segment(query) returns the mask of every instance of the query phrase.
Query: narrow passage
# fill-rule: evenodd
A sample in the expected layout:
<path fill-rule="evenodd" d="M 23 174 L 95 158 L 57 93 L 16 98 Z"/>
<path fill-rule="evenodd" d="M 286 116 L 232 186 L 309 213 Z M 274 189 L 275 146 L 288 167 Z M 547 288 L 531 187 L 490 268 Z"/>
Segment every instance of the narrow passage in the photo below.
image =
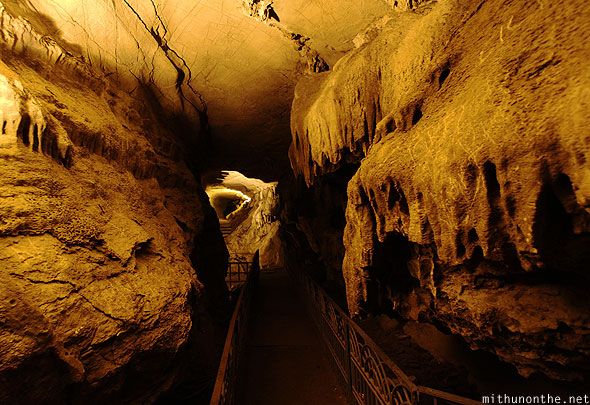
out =
<path fill-rule="evenodd" d="M 299 298 L 287 273 L 283 268 L 270 271 L 261 271 L 259 281 L 252 298 L 251 317 L 244 357 L 243 375 L 238 380 L 239 384 L 236 403 L 243 405 L 266 405 L 347 404 L 345 396 L 330 366 L 325 349 L 315 328 L 305 309 L 304 302 Z"/>

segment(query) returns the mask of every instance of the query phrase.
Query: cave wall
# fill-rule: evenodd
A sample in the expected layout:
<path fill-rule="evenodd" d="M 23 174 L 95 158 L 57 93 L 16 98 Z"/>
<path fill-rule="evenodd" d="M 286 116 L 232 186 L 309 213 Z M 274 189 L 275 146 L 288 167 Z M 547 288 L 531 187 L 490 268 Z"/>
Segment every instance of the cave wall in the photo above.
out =
<path fill-rule="evenodd" d="M 122 85 L 35 31 L 27 22 L 2 10 L 2 35 L 0 43 L 0 167 L 0 403 L 150 403 L 180 380 L 214 375 L 223 339 L 222 318 L 210 308 L 220 308 L 227 295 L 224 276 L 227 265 L 227 253 L 216 217 L 191 168 L 199 166 L 189 154 L 196 147 L 200 126 L 166 109 L 150 88 L 138 88 L 133 94 L 122 90 Z"/>
<path fill-rule="evenodd" d="M 252 260 L 258 250 L 259 256 L 259 264 L 261 269 L 275 269 L 283 266 L 283 248 L 279 233 L 281 223 L 278 217 L 279 205 L 279 196 L 277 192 L 277 182 L 268 183 L 259 179 L 249 178 L 236 171 L 227 171 L 222 174 L 222 179 L 216 186 L 241 192 L 249 198 L 239 209 L 229 214 L 226 221 L 221 222 L 232 230 L 225 237 L 225 241 L 232 260 Z"/>
<path fill-rule="evenodd" d="M 345 286 L 342 270 L 342 262 L 344 258 L 345 250 L 342 240 L 346 223 L 345 213 L 347 202 L 347 183 L 358 168 L 358 164 L 344 165 L 335 172 L 317 178 L 313 186 L 308 188 L 301 178 L 297 179 L 292 176 L 285 176 L 279 183 L 279 192 L 281 196 L 281 223 L 294 227 L 303 235 L 305 242 L 313 252 L 318 263 L 315 273 L 322 282 L 324 287 L 330 285 L 343 290 Z M 299 254 L 292 254 L 295 260 L 299 259 Z"/>
<path fill-rule="evenodd" d="M 475 2 L 441 1 L 412 12 L 403 12 L 383 24 L 376 35 L 342 58 L 330 72 L 305 77 L 297 86 L 292 112 L 290 160 L 294 171 L 312 187 L 347 163 L 360 162 L 360 167 L 348 183 L 343 271 L 350 314 L 394 311 L 408 319 L 428 321 L 462 336 L 474 348 L 483 349 L 514 365 L 523 376 L 541 372 L 555 379 L 579 380 L 588 375 L 590 345 L 588 304 L 585 299 L 590 265 L 590 194 L 589 137 L 590 73 L 584 63 L 590 55 L 589 36 L 590 7 L 582 1 L 565 3 L 488 0 Z"/>
<path fill-rule="evenodd" d="M 94 67 L 117 79 L 121 87 L 131 91 L 139 82 L 148 83 L 166 108 L 180 112 L 191 119 L 211 128 L 210 140 L 213 147 L 205 157 L 212 156 L 208 163 L 220 170 L 232 168 L 267 181 L 276 181 L 275 173 L 288 171 L 289 113 L 295 84 L 303 72 L 329 69 L 341 56 L 355 46 L 353 42 L 358 33 L 375 20 L 395 11 L 384 0 L 321 0 L 313 2 L 297 0 L 281 0 L 270 3 L 257 0 L 115 0 L 111 1 L 87 0 L 81 2 L 66 0 L 2 0 L 0 10 L 25 19 L 44 39 L 39 52 L 58 46 L 70 55 L 81 58 Z M 11 30 L 14 35 L 5 36 L 10 45 L 18 50 L 31 34 L 27 31 Z M 53 53 L 52 58 L 62 63 L 69 63 L 60 53 Z"/>

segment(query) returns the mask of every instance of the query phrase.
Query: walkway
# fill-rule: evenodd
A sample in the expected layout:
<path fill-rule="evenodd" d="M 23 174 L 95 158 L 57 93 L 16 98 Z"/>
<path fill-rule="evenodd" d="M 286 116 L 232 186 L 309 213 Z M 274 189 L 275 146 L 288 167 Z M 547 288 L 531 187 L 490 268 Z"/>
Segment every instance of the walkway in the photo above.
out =
<path fill-rule="evenodd" d="M 346 404 L 345 397 L 328 362 L 324 348 L 311 320 L 305 311 L 304 304 L 298 297 L 285 269 L 280 269 L 275 271 L 261 271 L 259 281 L 253 294 L 250 323 L 244 358 L 245 375 L 238 379 L 240 384 L 236 403 L 242 405 L 305 405 L 309 404 L 336 405 Z"/>

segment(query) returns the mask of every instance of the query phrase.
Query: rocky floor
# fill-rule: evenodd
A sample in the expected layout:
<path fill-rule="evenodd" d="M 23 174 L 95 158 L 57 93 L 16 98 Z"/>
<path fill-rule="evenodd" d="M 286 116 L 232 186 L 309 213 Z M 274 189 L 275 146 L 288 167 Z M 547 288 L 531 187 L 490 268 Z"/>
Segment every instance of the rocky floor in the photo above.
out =
<path fill-rule="evenodd" d="M 519 375 L 514 367 L 499 360 L 489 353 L 470 350 L 466 343 L 458 337 L 444 334 L 430 324 L 414 322 L 400 322 L 385 315 L 381 315 L 357 321 L 358 325 L 372 338 L 397 365 L 409 375 L 415 377 L 415 383 L 478 400 L 483 396 L 492 393 L 510 393 L 522 395 L 535 395 L 541 392 L 556 395 L 584 395 L 585 385 L 582 381 L 576 384 L 554 381 L 540 375 L 536 375 L 526 378 Z"/>

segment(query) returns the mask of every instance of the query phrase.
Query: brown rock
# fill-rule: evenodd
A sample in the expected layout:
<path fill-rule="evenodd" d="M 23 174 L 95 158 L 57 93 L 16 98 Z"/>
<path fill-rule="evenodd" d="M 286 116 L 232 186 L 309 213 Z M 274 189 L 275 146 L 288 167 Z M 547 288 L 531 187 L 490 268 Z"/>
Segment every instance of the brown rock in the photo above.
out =
<path fill-rule="evenodd" d="M 345 162 L 363 161 L 348 185 L 343 271 L 351 312 L 396 310 L 408 319 L 429 318 L 441 322 L 475 347 L 495 352 L 499 357 L 514 364 L 524 376 L 539 371 L 555 378 L 576 379 L 588 372 L 590 308 L 583 298 L 588 285 L 590 218 L 590 140 L 585 131 L 590 125 L 584 106 L 589 105 L 590 76 L 584 61 L 588 56 L 590 9 L 584 2 L 560 4 L 488 1 L 479 3 L 452 1 L 437 3 L 428 14 L 402 14 L 388 22 L 379 36 L 343 58 L 334 68 L 334 72 L 306 79 L 298 86 L 292 114 L 293 141 L 290 152 L 293 169 L 313 185 L 317 177 L 338 170 Z"/>
<path fill-rule="evenodd" d="M 218 226 L 207 230 L 206 222 L 217 221 L 204 193 L 178 153 L 183 139 L 167 132 L 146 106 L 113 89 L 111 98 L 80 85 L 73 85 L 68 75 L 55 74 L 48 81 L 14 58 L 10 66 L 0 65 L 10 102 L 36 107 L 25 129 L 26 115 L 7 109 L 11 120 L 9 130 L 0 135 L 0 264 L 0 403 L 56 403 L 153 402 L 162 392 L 184 377 L 190 361 L 194 377 L 213 374 L 221 344 L 208 311 L 208 299 L 223 299 L 227 291 L 224 282 L 227 254 Z M 60 127 L 56 155 L 51 148 L 34 148 L 36 138 Z M 194 267 L 189 258 L 204 239 L 208 241 L 206 252 Z M 135 122 L 120 111 L 145 108 L 143 122 Z M 69 161 L 63 160 L 61 141 L 70 147 Z M 149 137 L 143 135 L 145 125 L 152 125 Z"/>

